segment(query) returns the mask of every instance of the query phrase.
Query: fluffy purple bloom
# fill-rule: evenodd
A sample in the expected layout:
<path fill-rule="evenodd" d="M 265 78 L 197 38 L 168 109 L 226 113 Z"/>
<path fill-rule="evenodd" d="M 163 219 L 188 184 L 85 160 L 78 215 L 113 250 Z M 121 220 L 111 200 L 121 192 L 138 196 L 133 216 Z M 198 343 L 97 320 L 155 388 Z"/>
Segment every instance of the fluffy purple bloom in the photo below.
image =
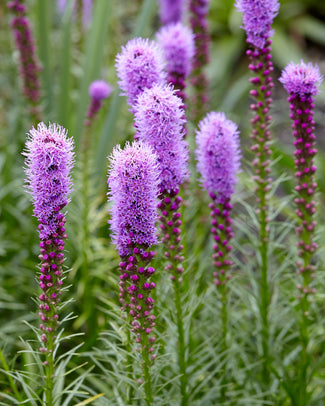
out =
<path fill-rule="evenodd" d="M 44 240 L 49 238 L 52 234 L 56 233 L 62 216 L 59 212 L 68 202 L 72 184 L 70 174 L 74 161 L 73 156 L 73 142 L 71 138 L 67 138 L 66 130 L 62 127 L 56 124 L 50 124 L 48 127 L 42 122 L 38 124 L 37 129 L 32 128 L 26 143 L 26 150 L 23 154 L 26 158 L 25 162 L 26 166 L 25 171 L 27 178 L 26 180 L 28 192 L 32 195 L 32 200 L 34 204 L 34 214 L 38 219 L 40 223 L 39 228 L 40 239 Z"/>
<path fill-rule="evenodd" d="M 165 83 L 166 74 L 164 71 L 164 64 L 161 51 L 155 42 L 140 38 L 135 38 L 128 42 L 125 47 L 122 47 L 122 52 L 116 56 L 116 67 L 118 76 L 120 80 L 118 83 L 123 93 L 122 94 L 127 96 L 129 105 L 134 106 L 137 96 L 144 91 L 144 89 L 152 87 L 154 83 Z"/>
<path fill-rule="evenodd" d="M 102 80 L 96 80 L 91 83 L 89 87 L 89 93 L 90 97 L 97 100 L 101 100 L 109 97 L 113 89 L 108 83 Z"/>
<path fill-rule="evenodd" d="M 285 69 L 284 69 L 280 78 L 280 81 L 289 94 L 295 94 L 301 97 L 308 95 L 316 95 L 318 91 L 318 88 L 323 79 L 323 77 L 320 73 L 319 69 L 317 65 L 313 66 L 312 63 L 305 64 L 304 61 L 301 60 L 300 64 L 289 63 Z"/>
<path fill-rule="evenodd" d="M 186 78 L 190 74 L 192 67 L 192 62 L 195 52 L 195 45 L 194 36 L 192 30 L 180 23 L 171 24 L 162 28 L 157 34 L 158 43 L 159 43 L 163 51 L 166 62 L 166 66 L 168 74 L 176 74 Z"/>
<path fill-rule="evenodd" d="M 165 25 L 182 21 L 184 12 L 185 1 L 183 0 L 159 0 L 160 12 L 160 19 L 162 24 Z"/>
<path fill-rule="evenodd" d="M 130 254 L 134 245 L 146 248 L 157 243 L 156 226 L 157 212 L 158 180 L 159 172 L 155 155 L 149 145 L 139 142 L 135 142 L 132 144 L 127 143 L 123 151 L 119 145 L 114 149 L 110 159 L 111 166 L 109 172 L 108 184 L 110 189 L 110 199 L 113 204 L 111 211 L 111 220 L 112 240 L 116 244 L 120 256 L 122 257 Z"/>
<path fill-rule="evenodd" d="M 188 176 L 187 164 L 188 156 L 188 152 L 187 143 L 183 140 L 184 130 L 184 114 L 182 108 L 182 100 L 176 96 L 172 87 L 167 85 L 154 85 L 151 89 L 147 89 L 138 97 L 138 101 L 134 108 L 135 122 L 135 126 L 137 129 L 137 138 L 149 144 L 157 155 L 160 172 L 159 185 L 160 192 L 169 192 L 177 190 Z"/>
<path fill-rule="evenodd" d="M 209 193 L 211 197 L 215 198 L 215 202 L 219 204 L 230 198 L 234 190 L 234 187 L 237 182 L 237 176 L 240 166 L 239 134 L 235 123 L 227 119 L 224 113 L 210 112 L 199 124 L 199 130 L 196 135 L 196 142 L 197 146 L 196 153 L 198 170 L 202 177 L 202 183 Z"/>
<path fill-rule="evenodd" d="M 273 36 L 273 30 L 271 30 L 271 26 L 275 17 L 278 13 L 280 5 L 278 0 L 237 0 L 235 5 L 243 15 L 243 22 L 247 37 L 247 41 L 259 49 L 263 48 L 267 39 Z"/>

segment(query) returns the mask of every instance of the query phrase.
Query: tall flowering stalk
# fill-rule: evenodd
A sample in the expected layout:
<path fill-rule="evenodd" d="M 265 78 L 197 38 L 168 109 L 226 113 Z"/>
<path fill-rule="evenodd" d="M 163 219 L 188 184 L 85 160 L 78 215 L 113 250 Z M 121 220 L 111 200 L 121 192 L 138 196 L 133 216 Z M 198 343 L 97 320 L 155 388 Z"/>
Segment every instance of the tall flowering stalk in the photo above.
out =
<path fill-rule="evenodd" d="M 232 227 L 231 210 L 233 206 L 230 202 L 237 180 L 237 176 L 240 166 L 239 135 L 236 124 L 226 118 L 225 113 L 210 112 L 199 124 L 199 129 L 196 134 L 196 142 L 197 146 L 196 153 L 198 170 L 201 175 L 201 181 L 202 185 L 208 192 L 213 202 L 209 206 L 211 210 L 211 230 L 215 243 L 213 247 L 214 252 L 213 257 L 213 264 L 216 269 L 214 273 L 214 282 L 220 294 L 221 302 L 222 337 L 222 348 L 224 353 L 227 349 L 228 317 L 227 281 L 232 277 L 229 272 L 233 263 L 229 258 L 229 254 L 232 248 L 230 241 L 233 236 Z M 222 385 L 222 395 L 224 401 L 225 397 L 226 374 L 224 374 Z"/>
<path fill-rule="evenodd" d="M 180 208 L 182 199 L 178 194 L 180 185 L 188 178 L 187 162 L 188 158 L 188 149 L 187 144 L 183 139 L 184 117 L 182 107 L 182 100 L 176 96 L 175 92 L 171 86 L 154 85 L 151 89 L 146 89 L 139 97 L 134 111 L 135 117 L 135 126 L 137 130 L 137 137 L 150 145 L 157 156 L 158 166 L 160 172 L 159 181 L 159 191 L 161 201 L 158 205 L 160 213 L 160 227 L 165 250 L 165 256 L 169 262 L 165 268 L 171 275 L 174 289 L 178 336 L 178 353 L 181 385 L 182 405 L 186 405 L 188 396 L 187 389 L 186 361 L 185 356 L 186 351 L 183 322 L 183 313 L 181 301 L 181 278 L 183 271 L 182 263 L 184 259 L 182 255 L 181 232 Z"/>
<path fill-rule="evenodd" d="M 59 325 L 59 315 L 64 256 L 64 241 L 67 237 L 64 226 L 66 221 L 64 208 L 67 204 L 72 185 L 70 174 L 73 164 L 73 142 L 71 138 L 67 138 L 66 130 L 55 124 L 50 124 L 47 128 L 44 123 L 39 123 L 36 129 L 32 128 L 27 139 L 25 155 L 27 191 L 31 194 L 34 207 L 34 214 L 39 221 L 40 253 L 41 266 L 39 279 L 39 283 L 42 293 L 39 297 L 39 316 L 42 322 L 40 325 L 42 346 L 39 350 L 45 355 L 46 379 L 45 398 L 47 406 L 53 405 L 54 369 L 54 352 L 56 348 L 56 332 Z"/>
<path fill-rule="evenodd" d="M 208 15 L 210 0 L 190 0 L 189 4 L 190 16 L 190 22 L 195 38 L 195 55 L 193 65 L 193 69 L 191 82 L 195 89 L 195 92 L 193 98 L 193 113 L 195 121 L 197 122 L 202 119 L 206 112 L 208 107 L 208 81 L 204 69 L 209 61 L 210 55 L 209 47 L 210 39 L 208 28 L 207 15 Z"/>
<path fill-rule="evenodd" d="M 90 191 L 89 182 L 91 171 L 91 154 L 94 126 L 96 122 L 96 118 L 99 111 L 103 105 L 104 100 L 109 97 L 113 89 L 108 83 L 102 80 L 96 80 L 90 84 L 89 89 L 90 102 L 86 116 L 84 131 L 81 141 L 81 173 L 82 179 L 82 216 L 81 220 L 82 232 L 82 264 L 81 271 L 83 276 L 82 279 L 84 285 L 82 305 L 86 317 L 88 334 L 91 334 L 87 342 L 88 347 L 96 340 L 96 334 L 91 333 L 97 331 L 96 326 L 97 318 L 91 313 L 94 308 L 92 290 L 92 282 L 91 275 L 89 271 L 89 250 L 91 246 L 90 241 L 90 233 L 89 229 L 90 223 L 89 215 Z"/>
<path fill-rule="evenodd" d="M 170 24 L 161 28 L 157 35 L 158 42 L 163 52 L 166 63 L 167 77 L 167 82 L 172 84 L 177 91 L 176 93 L 185 103 L 186 97 L 185 89 L 187 87 L 185 82 L 192 70 L 192 62 L 195 52 L 195 47 L 194 36 L 191 30 L 180 23 Z"/>
<path fill-rule="evenodd" d="M 131 331 L 136 335 L 136 341 L 139 345 L 143 360 L 142 365 L 144 381 L 145 399 L 147 405 L 153 405 L 153 397 L 150 370 L 151 363 L 155 356 L 152 344 L 156 339 L 152 334 L 155 323 L 155 317 L 152 312 L 154 300 L 150 295 L 156 284 L 150 280 L 156 270 L 149 264 L 155 253 L 150 250 L 151 246 L 157 243 L 156 227 L 157 213 L 158 182 L 159 172 L 156 160 L 156 156 L 148 145 L 140 142 L 135 142 L 131 145 L 127 143 L 124 151 L 117 147 L 113 150 L 110 160 L 111 167 L 109 173 L 108 183 L 110 190 L 110 200 L 113 204 L 111 211 L 111 221 L 112 239 L 118 249 L 121 259 L 120 266 L 120 299 L 122 310 L 127 313 L 131 326 Z"/>
<path fill-rule="evenodd" d="M 158 0 L 159 4 L 159 10 L 160 20 L 163 25 L 167 25 L 171 23 L 175 23 L 183 21 L 183 17 L 185 9 L 185 0 Z"/>
<path fill-rule="evenodd" d="M 15 17 L 11 20 L 11 27 L 13 31 L 16 46 L 19 52 L 20 64 L 20 72 L 23 83 L 23 92 L 30 105 L 30 110 L 32 118 L 36 122 L 40 120 L 40 88 L 39 73 L 41 69 L 36 56 L 35 49 L 35 44 L 29 20 L 26 14 L 27 9 L 24 0 L 15 0 L 7 2 L 7 7 L 11 10 Z"/>
<path fill-rule="evenodd" d="M 250 106 L 254 116 L 251 120 L 253 130 L 250 138 L 256 143 L 250 148 L 256 155 L 252 163 L 255 171 L 254 179 L 256 184 L 255 190 L 257 198 L 260 232 L 260 247 L 259 247 L 261 262 L 260 285 L 260 314 L 262 325 L 263 375 L 263 380 L 268 386 L 269 378 L 269 365 L 270 361 L 269 348 L 269 314 L 270 292 L 268 278 L 268 240 L 269 236 L 268 225 L 268 192 L 270 188 L 270 159 L 271 151 L 269 145 L 271 137 L 269 128 L 271 121 L 270 108 L 272 101 L 273 80 L 271 74 L 273 70 L 271 51 L 271 38 L 273 34 L 271 27 L 274 17 L 278 14 L 279 4 L 277 0 L 237 0 L 236 7 L 242 12 L 244 28 L 247 36 L 247 43 L 252 47 L 245 52 L 250 60 L 249 69 L 254 73 L 250 81 L 254 88 L 250 93 L 256 101 Z"/>
<path fill-rule="evenodd" d="M 300 284 L 298 284 L 301 315 L 300 327 L 302 344 L 301 365 L 300 369 L 301 379 L 301 384 L 299 388 L 301 405 L 308 404 L 307 381 L 307 370 L 311 359 L 308 353 L 309 337 L 308 329 L 309 321 L 309 298 L 315 291 L 312 284 L 316 269 L 314 256 L 317 246 L 315 239 L 315 229 L 316 223 L 313 219 L 316 211 L 314 196 L 317 186 L 314 176 L 316 169 L 314 158 L 317 152 L 315 145 L 316 137 L 314 133 L 315 128 L 314 113 L 314 99 L 318 92 L 318 87 L 323 79 L 317 66 L 301 61 L 300 65 L 291 63 L 283 70 L 280 80 L 289 95 L 288 100 L 290 104 L 290 117 L 293 121 L 292 128 L 295 139 L 293 143 L 296 149 L 295 158 L 296 175 L 298 183 L 295 189 L 297 194 L 295 201 L 297 207 L 296 212 L 298 225 L 296 230 L 299 240 L 297 244 L 299 260 L 297 264 L 298 268 L 298 275 L 302 275 Z"/>
<path fill-rule="evenodd" d="M 140 38 L 136 38 L 129 41 L 124 48 L 122 46 L 122 52 L 116 56 L 116 64 L 117 74 L 120 80 L 118 83 L 122 91 L 122 94 L 128 96 L 127 100 L 132 109 L 136 102 L 137 97 L 147 88 L 151 88 L 156 83 L 165 83 L 166 77 L 164 70 L 165 65 L 162 56 L 161 51 L 155 42 Z"/>

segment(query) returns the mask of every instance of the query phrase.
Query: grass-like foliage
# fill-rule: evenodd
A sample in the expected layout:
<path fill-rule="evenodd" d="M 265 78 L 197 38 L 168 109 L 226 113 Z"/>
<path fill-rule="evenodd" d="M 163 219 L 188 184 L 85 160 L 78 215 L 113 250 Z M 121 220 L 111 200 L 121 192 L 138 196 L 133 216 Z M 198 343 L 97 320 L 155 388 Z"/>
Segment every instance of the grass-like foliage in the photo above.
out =
<path fill-rule="evenodd" d="M 323 209 L 325 187 L 324 100 L 324 5 L 311 0 L 187 0 L 91 0 L 7 0 L 0 3 L 0 129 L 0 406 L 108 406 L 254 406 L 320 406 L 325 404 L 325 218 Z"/>

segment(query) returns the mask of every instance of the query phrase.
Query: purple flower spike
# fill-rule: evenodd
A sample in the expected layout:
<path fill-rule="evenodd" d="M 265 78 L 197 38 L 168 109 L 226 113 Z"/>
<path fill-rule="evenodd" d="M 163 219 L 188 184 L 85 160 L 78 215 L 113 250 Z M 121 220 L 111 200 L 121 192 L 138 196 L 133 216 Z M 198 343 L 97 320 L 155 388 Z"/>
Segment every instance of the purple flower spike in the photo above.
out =
<path fill-rule="evenodd" d="M 301 259 L 298 263 L 298 274 L 303 274 L 303 284 L 298 286 L 301 291 L 301 306 L 305 317 L 309 307 L 308 296 L 315 291 L 310 285 L 314 275 L 315 267 L 312 263 L 314 254 L 317 248 L 315 240 L 315 229 L 316 223 L 313 219 L 316 210 L 314 197 L 317 186 L 314 177 L 316 170 L 314 163 L 314 158 L 317 152 L 315 145 L 316 137 L 314 133 L 315 128 L 315 124 L 313 116 L 314 102 L 314 97 L 318 92 L 318 88 L 323 79 L 322 75 L 320 74 L 318 66 L 314 66 L 310 63 L 306 64 L 302 61 L 298 64 L 290 63 L 283 71 L 280 80 L 289 94 L 288 100 L 290 104 L 290 117 L 293 121 L 293 134 L 295 138 L 294 145 L 296 149 L 294 154 L 295 158 L 296 176 L 298 180 L 298 184 L 296 187 L 297 196 L 295 202 L 297 206 L 296 213 L 298 217 L 298 221 L 297 234 L 300 240 L 297 244 L 299 248 L 298 255 Z"/>
<path fill-rule="evenodd" d="M 51 124 L 47 128 L 44 123 L 39 123 L 37 129 L 33 128 L 30 132 L 26 145 L 25 154 L 27 191 L 31 194 L 34 205 L 34 213 L 39 222 L 40 254 L 41 265 L 39 279 L 39 283 L 42 293 L 39 297 L 39 316 L 41 320 L 40 328 L 42 332 L 41 338 L 42 344 L 40 350 L 46 357 L 44 365 L 48 367 L 46 371 L 47 377 L 50 381 L 54 370 L 54 358 L 56 343 L 56 333 L 59 323 L 59 317 L 58 313 L 60 302 L 63 271 L 64 253 L 64 241 L 67 237 L 65 230 L 65 215 L 62 210 L 68 202 L 72 184 L 71 183 L 70 173 L 73 163 L 72 139 L 67 138 L 65 129 L 55 124 Z M 45 389 L 50 391 L 51 387 Z"/>
<path fill-rule="evenodd" d="M 151 89 L 146 89 L 138 98 L 138 102 L 135 106 L 134 110 L 135 118 L 135 126 L 137 129 L 137 137 L 141 140 L 149 144 L 157 155 L 160 172 L 159 183 L 160 194 L 177 190 L 188 176 L 187 164 L 188 158 L 188 149 L 187 144 L 183 139 L 183 128 L 185 121 L 183 118 L 182 100 L 174 94 L 175 92 L 171 86 L 154 85 Z"/>
<path fill-rule="evenodd" d="M 139 94 L 143 92 L 145 88 L 151 88 L 156 83 L 164 83 L 166 79 L 166 74 L 164 71 L 164 64 L 161 51 L 155 42 L 140 38 L 135 38 L 128 42 L 125 47 L 122 47 L 122 52 L 116 56 L 116 64 L 117 74 L 120 80 L 118 83 L 122 91 L 122 94 L 127 96 L 129 105 L 133 107 Z"/>
<path fill-rule="evenodd" d="M 278 13 L 280 5 L 278 0 L 237 0 L 236 4 L 235 4 L 238 9 L 243 15 L 243 22 L 247 37 L 247 42 L 248 42 L 257 48 L 262 49 L 265 45 L 266 39 L 273 37 L 273 30 L 271 30 L 271 26 L 275 17 Z"/>
<path fill-rule="evenodd" d="M 166 62 L 168 76 L 167 81 L 173 84 L 175 88 L 179 90 L 178 95 L 184 99 L 185 99 L 185 95 L 183 91 L 185 87 L 185 80 L 191 72 L 192 68 L 192 62 L 195 52 L 195 45 L 194 36 L 191 30 L 180 23 L 171 24 L 162 28 L 157 34 L 158 43 L 159 43 L 163 51 Z"/>
<path fill-rule="evenodd" d="M 168 25 L 166 24 L 181 22 L 183 18 L 185 2 L 184 0 L 159 0 L 160 10 L 160 20 L 163 25 Z"/>
<path fill-rule="evenodd" d="M 197 162 L 197 167 L 202 177 L 202 183 L 211 196 L 215 196 L 215 202 L 221 203 L 230 198 L 234 190 L 234 187 L 237 182 L 237 175 L 240 165 L 240 156 L 238 132 L 236 124 L 226 118 L 224 113 L 210 112 L 199 124 L 199 130 L 196 135 L 197 151 L 196 149 Z"/>
<path fill-rule="evenodd" d="M 289 94 L 294 94 L 300 97 L 305 97 L 308 95 L 316 95 L 318 92 L 318 88 L 323 79 L 322 75 L 320 73 L 318 66 L 313 66 L 312 63 L 305 64 L 302 60 L 299 65 L 292 62 L 284 69 L 281 76 L 279 80 L 283 85 L 286 90 Z"/>
<path fill-rule="evenodd" d="M 40 223 L 39 229 L 40 239 L 45 240 L 49 238 L 56 232 L 62 215 L 60 213 L 64 206 L 68 203 L 72 185 L 70 174 L 71 169 L 73 165 L 73 142 L 71 138 L 67 138 L 66 131 L 63 127 L 55 124 L 50 124 L 48 128 L 44 123 L 39 123 L 36 130 L 34 127 L 30 132 L 29 137 L 26 143 L 26 152 L 23 153 L 26 157 L 26 174 L 27 190 L 32 196 L 32 200 L 34 204 L 34 213 Z"/>
<path fill-rule="evenodd" d="M 156 161 L 156 156 L 147 144 L 135 142 L 131 145 L 127 143 L 123 151 L 119 146 L 114 149 L 110 159 L 111 163 L 111 167 L 108 182 L 111 192 L 111 196 L 110 200 L 113 202 L 111 226 L 113 236 L 112 238 L 118 249 L 121 257 L 132 254 L 132 246 L 148 247 L 157 243 L 156 226 L 157 212 L 158 180 L 159 172 Z"/>
<path fill-rule="evenodd" d="M 108 83 L 102 80 L 93 81 L 89 87 L 89 93 L 91 100 L 87 113 L 87 119 L 85 123 L 86 126 L 89 126 L 100 109 L 102 105 L 104 99 L 109 97 L 112 93 L 113 89 Z"/>
<path fill-rule="evenodd" d="M 97 100 L 101 100 L 109 97 L 112 92 L 113 88 L 106 82 L 102 80 L 97 80 L 93 82 L 92 82 L 90 86 L 89 87 L 89 93 L 90 97 Z"/>
<path fill-rule="evenodd" d="M 37 60 L 35 49 L 35 44 L 29 20 L 26 16 L 26 6 L 22 1 L 14 0 L 7 3 L 7 6 L 15 15 L 11 22 L 11 26 L 13 30 L 15 42 L 18 50 L 19 50 L 20 62 L 20 72 L 23 83 L 23 91 L 25 96 L 31 105 L 31 113 L 34 117 L 35 121 L 40 121 L 40 110 L 38 105 L 40 101 L 40 87 L 39 74 L 41 68 Z"/>
<path fill-rule="evenodd" d="M 156 271 L 149 265 L 155 253 L 149 249 L 152 245 L 157 243 L 156 228 L 155 224 L 157 217 L 158 178 L 159 174 L 155 155 L 147 144 L 139 142 L 135 142 L 131 145 L 127 143 L 123 151 L 119 146 L 114 149 L 110 159 L 111 167 L 109 173 L 108 183 L 110 190 L 110 199 L 113 204 L 111 211 L 112 216 L 111 227 L 113 236 L 112 240 L 116 245 L 122 260 L 119 265 L 120 269 L 120 291 L 119 295 L 122 310 L 125 311 L 131 326 L 131 332 L 136 336 L 136 341 L 141 348 L 143 362 L 142 366 L 144 382 L 144 388 L 148 404 L 152 404 L 152 395 L 150 371 L 151 361 L 155 358 L 151 344 L 156 338 L 150 336 L 155 326 L 155 316 L 151 314 L 154 304 L 154 300 L 151 296 L 151 292 L 155 287 L 155 283 L 149 281 Z"/>

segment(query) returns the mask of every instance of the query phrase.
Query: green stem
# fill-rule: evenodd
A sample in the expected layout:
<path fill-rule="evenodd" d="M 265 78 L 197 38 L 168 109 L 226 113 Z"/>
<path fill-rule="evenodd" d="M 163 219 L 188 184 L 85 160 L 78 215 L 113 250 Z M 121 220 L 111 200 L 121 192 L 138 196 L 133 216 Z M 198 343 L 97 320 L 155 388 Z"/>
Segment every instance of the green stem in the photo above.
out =
<path fill-rule="evenodd" d="M 53 405 L 53 401 L 54 373 L 54 360 L 53 356 L 54 346 L 54 339 L 53 334 L 48 334 L 47 350 L 47 355 L 46 362 L 47 360 L 46 373 L 46 387 L 45 391 L 46 399 L 46 406 L 51 406 Z"/>
<path fill-rule="evenodd" d="M 182 406 L 187 405 L 187 397 L 188 399 L 187 390 L 187 376 L 186 371 L 185 348 L 184 326 L 183 323 L 183 314 L 181 300 L 181 288 L 176 269 L 177 266 L 174 266 L 173 273 L 175 278 L 173 282 L 175 299 L 176 317 L 177 321 L 178 341 L 178 350 L 179 368 L 181 376 L 180 379 L 181 403 Z"/>
<path fill-rule="evenodd" d="M 15 395 L 17 399 L 17 400 L 22 401 L 22 397 L 21 397 L 14 380 L 11 375 L 7 374 L 6 377 L 7 375 L 8 380 L 13 392 Z M 10 370 L 5 360 L 5 358 L 0 348 L 0 360 L 3 366 L 3 367 L 6 372 L 9 372 Z"/>
<path fill-rule="evenodd" d="M 142 330 L 141 337 L 142 347 L 143 371 L 144 381 L 145 399 L 147 406 L 151 406 L 153 403 L 152 386 L 150 370 L 150 365 L 151 363 L 148 350 L 149 346 L 148 334 L 143 331 Z"/>

